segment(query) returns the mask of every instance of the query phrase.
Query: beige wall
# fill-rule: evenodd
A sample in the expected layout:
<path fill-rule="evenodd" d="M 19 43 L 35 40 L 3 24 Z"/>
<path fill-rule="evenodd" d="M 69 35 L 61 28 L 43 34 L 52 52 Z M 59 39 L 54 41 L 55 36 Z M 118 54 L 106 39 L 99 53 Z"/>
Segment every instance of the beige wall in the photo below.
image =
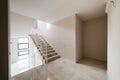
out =
<path fill-rule="evenodd" d="M 76 15 L 76 22 L 75 20 L 76 24 L 76 62 L 78 62 L 82 57 L 82 35 L 83 37 L 82 31 L 83 23 L 80 18 Z"/>
<path fill-rule="evenodd" d="M 107 18 L 108 17 L 104 16 L 102 17 L 101 17 L 89 20 L 84 22 L 83 29 L 83 56 L 86 57 L 92 58 L 104 61 L 108 60 L 107 59 Z"/>
<path fill-rule="evenodd" d="M 71 15 L 73 16 L 70 16 L 54 23 L 50 24 L 49 24 L 46 26 L 38 26 L 39 28 L 39 34 L 42 34 L 46 39 L 55 49 L 58 53 L 59 55 L 60 53 L 61 57 L 63 57 L 75 62 L 76 58 L 75 60 L 75 15 Z M 44 24 L 43 22 L 42 24 Z M 43 30 L 45 31 L 42 31 Z"/>
<path fill-rule="evenodd" d="M 108 80 L 120 80 L 120 0 L 116 0 L 116 7 L 113 7 L 111 3 L 109 4 L 108 19 Z"/>

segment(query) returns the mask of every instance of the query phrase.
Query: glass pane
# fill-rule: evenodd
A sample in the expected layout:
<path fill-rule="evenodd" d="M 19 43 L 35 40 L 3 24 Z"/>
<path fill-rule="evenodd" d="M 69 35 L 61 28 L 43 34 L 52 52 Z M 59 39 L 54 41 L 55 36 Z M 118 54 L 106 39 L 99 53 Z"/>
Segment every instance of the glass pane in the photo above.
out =
<path fill-rule="evenodd" d="M 21 55 L 23 56 L 19 56 L 18 59 L 23 59 L 28 58 L 28 55 Z"/>
<path fill-rule="evenodd" d="M 19 46 L 19 49 L 28 49 L 29 48 L 28 44 L 19 44 L 18 48 Z"/>
<path fill-rule="evenodd" d="M 28 43 L 28 41 L 29 43 L 28 38 L 18 38 L 18 43 Z"/>
<path fill-rule="evenodd" d="M 19 51 L 19 54 L 17 55 L 23 55 L 28 54 L 28 51 Z"/>

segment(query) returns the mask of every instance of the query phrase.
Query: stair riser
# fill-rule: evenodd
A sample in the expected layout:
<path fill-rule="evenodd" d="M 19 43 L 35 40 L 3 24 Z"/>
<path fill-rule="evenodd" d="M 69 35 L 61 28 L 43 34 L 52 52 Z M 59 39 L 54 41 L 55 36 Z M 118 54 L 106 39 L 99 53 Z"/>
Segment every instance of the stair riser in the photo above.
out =
<path fill-rule="evenodd" d="M 52 56 L 57 55 L 57 53 L 55 53 L 53 54 L 47 55 L 47 57 L 51 57 Z"/>
<path fill-rule="evenodd" d="M 53 48 L 46 48 L 49 50 L 53 50 Z"/>
<path fill-rule="evenodd" d="M 49 54 L 50 53 L 55 52 L 55 50 L 50 51 L 46 52 Z"/>
<path fill-rule="evenodd" d="M 49 59 L 48 59 L 47 63 L 48 61 L 48 63 L 57 59 L 61 57 L 59 56 Z"/>

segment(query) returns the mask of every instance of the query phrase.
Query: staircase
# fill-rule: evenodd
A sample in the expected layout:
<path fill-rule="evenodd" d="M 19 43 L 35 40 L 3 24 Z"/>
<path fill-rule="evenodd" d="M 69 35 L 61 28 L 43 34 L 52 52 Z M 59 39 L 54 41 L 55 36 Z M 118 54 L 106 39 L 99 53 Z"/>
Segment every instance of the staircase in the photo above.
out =
<path fill-rule="evenodd" d="M 48 43 L 42 36 L 38 35 L 32 35 L 34 34 L 30 35 L 34 43 L 38 50 L 41 54 L 43 58 L 44 59 L 45 59 L 47 63 L 48 63 L 57 59 L 60 58 L 60 54 L 59 56 L 58 54 L 53 48 L 49 43 L 48 45 Z"/>

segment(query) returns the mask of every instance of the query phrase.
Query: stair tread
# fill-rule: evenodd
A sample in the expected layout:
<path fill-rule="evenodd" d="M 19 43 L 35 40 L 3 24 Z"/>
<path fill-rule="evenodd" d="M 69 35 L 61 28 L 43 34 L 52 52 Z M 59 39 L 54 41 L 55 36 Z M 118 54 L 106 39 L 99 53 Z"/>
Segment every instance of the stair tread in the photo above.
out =
<path fill-rule="evenodd" d="M 56 56 L 53 56 L 49 58 L 48 58 L 47 62 L 49 63 L 61 57 L 58 55 L 54 55 Z"/>
<path fill-rule="evenodd" d="M 48 58 L 53 56 L 58 55 L 55 51 L 54 53 L 47 54 L 47 56 Z"/>
<path fill-rule="evenodd" d="M 48 50 L 47 53 L 55 52 L 55 50 Z"/>
<path fill-rule="evenodd" d="M 46 55 L 57 54 L 56 52 L 52 52 Z"/>
<path fill-rule="evenodd" d="M 47 50 L 49 50 L 53 49 L 52 46 L 51 48 L 47 48 Z"/>
<path fill-rule="evenodd" d="M 53 49 L 49 50 L 47 51 L 56 51 Z"/>
<path fill-rule="evenodd" d="M 56 57 L 60 57 L 58 54 L 53 56 L 52 56 L 48 58 L 48 60 Z"/>

